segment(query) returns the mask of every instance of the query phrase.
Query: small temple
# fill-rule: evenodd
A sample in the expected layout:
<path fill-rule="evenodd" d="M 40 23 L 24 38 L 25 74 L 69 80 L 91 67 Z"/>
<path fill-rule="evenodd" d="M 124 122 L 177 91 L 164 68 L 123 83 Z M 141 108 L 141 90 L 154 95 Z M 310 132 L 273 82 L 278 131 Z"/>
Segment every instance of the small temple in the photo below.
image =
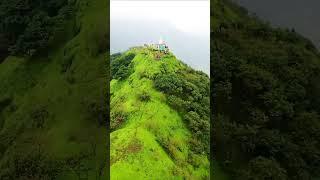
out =
<path fill-rule="evenodd" d="M 153 49 L 154 50 L 158 50 L 159 52 L 168 53 L 169 51 L 169 49 L 166 43 L 164 43 L 166 42 L 161 39 L 163 38 L 160 38 L 159 42 L 157 44 L 153 44 L 149 45 L 145 44 L 146 47 L 149 47 Z"/>

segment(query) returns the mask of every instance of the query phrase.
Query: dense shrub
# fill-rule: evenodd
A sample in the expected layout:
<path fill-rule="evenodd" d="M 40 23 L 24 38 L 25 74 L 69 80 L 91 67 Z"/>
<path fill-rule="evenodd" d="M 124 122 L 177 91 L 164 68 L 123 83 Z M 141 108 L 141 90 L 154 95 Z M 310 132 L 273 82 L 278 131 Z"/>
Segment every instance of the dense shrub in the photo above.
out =
<path fill-rule="evenodd" d="M 132 67 L 131 62 L 135 56 L 135 54 L 129 53 L 131 54 L 124 55 L 114 54 L 116 55 L 111 55 L 111 79 L 118 79 L 122 80 L 127 78 L 132 72 L 133 71 Z"/>
<path fill-rule="evenodd" d="M 41 0 L 30 1 L 20 0 L 4 0 L 0 2 L 0 42 L 5 43 L 1 45 L 0 52 L 9 52 L 15 55 L 28 55 L 30 56 L 37 52 L 44 50 L 48 45 L 50 40 L 54 35 L 57 28 L 63 26 L 62 22 L 68 14 L 65 7 L 69 5 L 67 0 L 51 0 L 47 1 Z"/>
<path fill-rule="evenodd" d="M 286 171 L 282 168 L 280 166 L 275 160 L 261 157 L 258 157 L 250 161 L 248 169 L 250 169 L 248 171 L 240 172 L 239 177 L 239 179 L 248 180 L 255 180 L 268 179 L 285 180 L 287 179 L 287 175 Z"/>
<path fill-rule="evenodd" d="M 204 152 L 209 153 L 209 140 L 210 128 L 209 117 L 210 113 L 209 92 L 209 79 L 206 74 L 195 71 L 189 68 L 182 70 L 177 73 L 171 73 L 167 71 L 165 66 L 160 68 L 162 73 L 155 76 L 154 83 L 155 88 L 163 92 L 167 95 L 167 101 L 169 105 L 180 113 L 188 127 L 191 130 L 194 141 L 192 142 L 197 143 L 197 147 L 192 149 L 198 153 L 202 153 Z"/>
<path fill-rule="evenodd" d="M 9 105 L 11 104 L 12 100 L 13 99 L 9 96 L 4 96 L 0 97 L 0 114 L 1 112 L 1 111 Z"/>
<path fill-rule="evenodd" d="M 143 92 L 139 95 L 139 100 L 144 102 L 148 102 L 150 99 L 150 95 L 146 92 L 145 91 Z"/>
<path fill-rule="evenodd" d="M 33 152 L 35 153 L 30 153 L 27 155 L 22 155 L 16 156 L 14 162 L 13 160 L 14 166 L 14 173 L 13 173 L 15 177 L 11 177 L 14 179 L 33 179 L 37 180 L 44 179 L 55 179 L 61 171 L 61 167 L 57 161 L 49 159 L 49 157 L 38 154 L 37 155 L 37 151 Z"/>
<path fill-rule="evenodd" d="M 37 107 L 33 110 L 32 111 L 30 115 L 31 121 L 32 119 L 32 127 L 37 128 L 43 128 L 46 120 L 48 119 L 49 115 L 49 113 L 45 106 L 40 106 L 42 107 Z"/>
<path fill-rule="evenodd" d="M 88 113 L 88 117 L 90 120 L 94 120 L 100 126 L 107 126 L 108 120 L 108 113 L 107 104 L 106 100 L 104 96 L 100 97 L 87 99 L 89 98 L 87 98 L 83 100 L 83 103 Z"/>
<path fill-rule="evenodd" d="M 110 123 L 110 127 L 111 131 L 112 131 L 118 128 L 127 120 L 128 116 L 125 112 L 121 111 L 112 111 L 111 114 Z"/>
<path fill-rule="evenodd" d="M 72 53 L 64 56 L 63 55 L 61 66 L 61 72 L 63 73 L 67 72 L 70 68 L 73 62 L 75 55 Z"/>
<path fill-rule="evenodd" d="M 181 79 L 174 74 L 158 74 L 154 80 L 155 86 L 158 90 L 162 91 L 168 94 L 178 94 L 182 93 L 182 83 Z"/>
<path fill-rule="evenodd" d="M 106 24 L 106 22 L 102 21 L 98 21 L 99 23 L 94 25 L 97 27 L 91 29 L 93 32 L 90 31 L 91 36 L 88 37 L 88 43 L 89 43 L 93 44 L 88 46 L 88 47 L 92 47 L 91 53 L 95 56 L 105 52 L 108 50 L 109 43 L 109 39 L 108 30 Z"/>

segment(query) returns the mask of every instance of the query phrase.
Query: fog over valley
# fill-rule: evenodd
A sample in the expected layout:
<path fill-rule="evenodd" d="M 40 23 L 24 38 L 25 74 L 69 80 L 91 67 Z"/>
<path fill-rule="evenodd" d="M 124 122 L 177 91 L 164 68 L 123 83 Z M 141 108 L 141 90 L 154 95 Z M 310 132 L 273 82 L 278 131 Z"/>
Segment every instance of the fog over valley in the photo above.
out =
<path fill-rule="evenodd" d="M 111 19 L 110 23 L 111 35 L 111 53 L 123 52 L 134 46 L 141 46 L 145 44 L 149 44 L 158 43 L 161 37 L 168 46 L 170 50 L 176 57 L 196 70 L 200 70 L 209 75 L 210 73 L 210 20 L 209 1 L 171 1 L 173 2 L 165 1 L 154 1 L 150 2 L 144 1 L 128 2 L 112 2 L 111 3 Z"/>
<path fill-rule="evenodd" d="M 111 53 L 122 52 L 126 50 L 131 47 L 136 46 L 142 45 L 146 43 L 158 43 L 158 40 L 161 38 L 165 41 L 171 51 L 181 60 L 197 70 L 201 70 L 208 74 L 209 74 L 210 70 L 209 66 L 210 62 L 210 44 L 209 35 L 203 35 L 201 36 L 179 31 L 173 26 L 165 22 L 157 21 L 158 22 L 150 21 L 133 21 L 117 20 L 117 23 L 112 23 L 111 30 Z"/>

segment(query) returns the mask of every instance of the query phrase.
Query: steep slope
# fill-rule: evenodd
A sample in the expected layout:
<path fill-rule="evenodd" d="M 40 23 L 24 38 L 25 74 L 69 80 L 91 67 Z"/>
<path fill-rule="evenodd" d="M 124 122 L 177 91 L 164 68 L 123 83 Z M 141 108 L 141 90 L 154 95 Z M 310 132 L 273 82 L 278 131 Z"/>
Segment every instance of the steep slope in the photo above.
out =
<path fill-rule="evenodd" d="M 256 17 L 251 15 L 243 8 L 239 7 L 228 0 L 214 0 L 212 4 L 212 35 L 213 39 L 211 48 L 212 56 L 211 67 L 212 71 L 211 78 L 212 100 L 213 134 L 214 154 L 215 158 L 232 179 L 280 179 L 312 179 L 319 176 L 320 168 L 320 133 L 320 101 L 319 86 L 320 54 L 311 41 L 303 37 L 292 29 L 281 29 L 272 27 L 269 23 L 262 21 Z"/>
<path fill-rule="evenodd" d="M 10 56 L 3 61 L 0 66 L 0 179 L 78 179 L 78 174 L 88 170 L 88 178 L 93 179 L 106 177 L 108 167 L 106 163 L 106 120 L 107 104 L 104 99 L 107 90 L 108 68 L 106 58 L 107 41 L 108 43 L 106 20 L 108 16 L 108 1 L 100 0 L 89 1 L 75 1 L 73 16 L 65 23 L 65 28 L 55 43 L 51 45 L 48 51 L 48 55 L 39 55 L 27 58 Z"/>
<path fill-rule="evenodd" d="M 129 50 L 121 54 L 114 55 L 111 59 L 111 66 L 113 78 L 110 83 L 111 101 L 111 127 L 113 131 L 111 135 L 111 179 L 157 179 L 160 177 L 163 179 L 181 179 L 185 178 L 194 179 L 209 179 L 209 170 L 208 151 L 202 148 L 201 153 L 195 151 L 192 147 L 191 141 L 196 139 L 189 127 L 186 118 L 185 112 L 181 109 L 169 102 L 170 97 L 168 91 L 163 91 L 159 85 L 166 85 L 163 83 L 159 82 L 162 75 L 179 74 L 198 80 L 203 79 L 202 83 L 205 87 L 196 86 L 186 79 L 180 79 L 185 83 L 190 83 L 189 86 L 194 86 L 192 92 L 199 88 L 204 88 L 202 92 L 203 98 L 208 98 L 205 105 L 209 110 L 209 98 L 208 100 L 209 81 L 208 76 L 200 72 L 196 72 L 175 58 L 172 53 L 164 55 L 158 59 L 157 52 L 147 48 L 137 47 Z M 181 87 L 170 87 L 174 90 L 180 89 L 184 91 L 185 86 L 181 84 Z M 202 119 L 206 122 L 209 123 L 208 112 L 207 117 Z M 171 83 L 172 86 L 178 85 L 180 83 Z M 181 96 L 190 96 L 181 92 Z M 167 90 L 171 90 L 168 86 Z"/>

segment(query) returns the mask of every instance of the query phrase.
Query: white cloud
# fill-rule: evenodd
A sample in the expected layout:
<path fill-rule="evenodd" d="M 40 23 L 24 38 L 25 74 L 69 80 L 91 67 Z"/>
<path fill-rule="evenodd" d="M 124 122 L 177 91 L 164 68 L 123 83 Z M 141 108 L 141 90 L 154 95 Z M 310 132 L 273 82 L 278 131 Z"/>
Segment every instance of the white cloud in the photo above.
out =
<path fill-rule="evenodd" d="M 157 20 L 164 21 L 170 23 L 175 26 L 178 30 L 189 33 L 200 35 L 209 35 L 210 31 L 210 6 L 209 1 L 111 1 L 111 27 L 112 25 L 112 21 L 116 21 L 117 19 L 136 20 Z"/>

